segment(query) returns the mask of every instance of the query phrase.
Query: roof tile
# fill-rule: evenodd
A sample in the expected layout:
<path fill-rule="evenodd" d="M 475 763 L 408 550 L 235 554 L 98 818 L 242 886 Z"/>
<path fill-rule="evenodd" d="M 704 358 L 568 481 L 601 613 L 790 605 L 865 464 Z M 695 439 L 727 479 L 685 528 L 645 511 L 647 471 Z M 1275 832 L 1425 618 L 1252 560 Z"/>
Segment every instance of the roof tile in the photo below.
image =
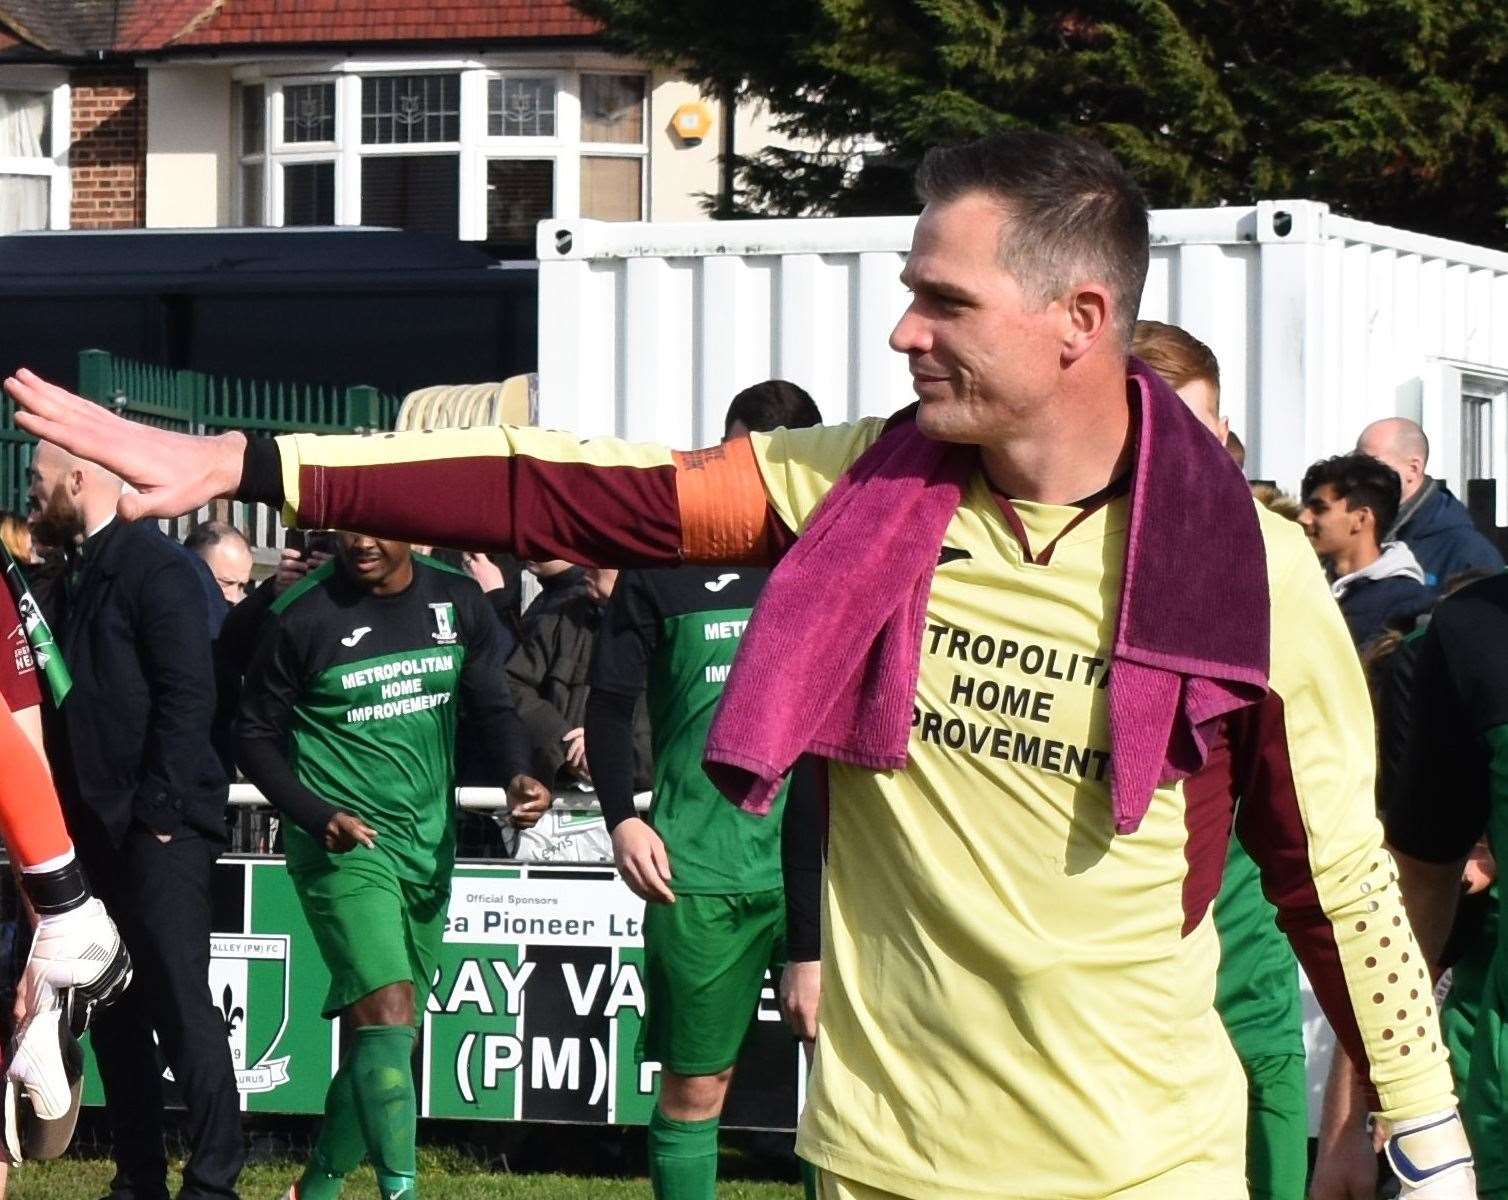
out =
<path fill-rule="evenodd" d="M 600 25 L 577 10 L 568 0 L 203 0 L 87 0 L 0 0 L 0 49 L 19 40 L 31 40 L 42 49 L 67 54 L 110 48 L 125 52 L 208 46 L 350 43 L 382 41 L 506 40 L 537 37 L 586 38 L 600 33 Z"/>

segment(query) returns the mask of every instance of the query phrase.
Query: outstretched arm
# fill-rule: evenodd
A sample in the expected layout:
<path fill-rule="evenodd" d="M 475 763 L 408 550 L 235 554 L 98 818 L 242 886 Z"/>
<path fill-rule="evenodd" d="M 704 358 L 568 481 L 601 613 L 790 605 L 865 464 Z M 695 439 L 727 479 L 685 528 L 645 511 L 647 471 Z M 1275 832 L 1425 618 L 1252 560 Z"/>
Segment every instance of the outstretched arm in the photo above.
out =
<path fill-rule="evenodd" d="M 412 542 L 504 550 L 532 559 L 560 558 L 603 566 L 662 565 L 682 562 L 769 562 L 789 540 L 789 529 L 772 511 L 754 451 L 746 439 L 688 454 L 606 438 L 583 441 L 568 433 L 508 427 L 362 436 L 297 436 L 252 440 L 235 433 L 206 438 L 172 433 L 130 422 L 25 370 L 5 382 L 22 428 L 115 472 L 138 490 L 121 497 L 120 513 L 126 519 L 180 515 L 221 496 L 281 506 L 290 525 L 355 530 Z"/>

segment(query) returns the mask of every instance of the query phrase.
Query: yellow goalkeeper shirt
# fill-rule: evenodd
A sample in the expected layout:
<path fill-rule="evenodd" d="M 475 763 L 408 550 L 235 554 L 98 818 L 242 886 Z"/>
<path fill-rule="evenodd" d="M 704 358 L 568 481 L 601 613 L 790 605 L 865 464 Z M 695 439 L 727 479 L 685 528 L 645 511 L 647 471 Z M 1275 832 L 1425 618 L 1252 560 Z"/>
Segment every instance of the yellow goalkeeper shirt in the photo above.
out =
<path fill-rule="evenodd" d="M 1224 720 L 1204 771 L 1156 793 L 1139 829 L 1123 837 L 1111 832 L 1106 681 L 1126 538 L 1126 502 L 1112 502 L 1065 534 L 1047 565 L 1028 561 L 982 477 L 975 478 L 947 531 L 929 601 L 907 768 L 887 773 L 832 766 L 831 842 L 824 908 L 824 988 L 818 1058 L 798 1141 L 801 1153 L 831 1172 L 907 1197 L 1225 1199 L 1243 1196 L 1244 1079 L 1212 1004 L 1218 948 L 1210 917 L 1233 819 L 1339 1037 L 1365 1065 L 1388 1118 L 1422 1115 L 1454 1104 L 1425 969 L 1406 922 L 1373 807 L 1373 728 L 1360 666 L 1315 558 L 1296 525 L 1260 512 L 1272 613 L 1269 698 Z M 879 420 L 772 434 L 690 455 L 536 430 L 496 429 L 379 438 L 279 438 L 281 493 L 298 523 L 603 563 L 768 560 L 882 429 Z M 1078 514 L 1073 508 L 1017 503 L 1029 545 L 1045 545 Z"/>

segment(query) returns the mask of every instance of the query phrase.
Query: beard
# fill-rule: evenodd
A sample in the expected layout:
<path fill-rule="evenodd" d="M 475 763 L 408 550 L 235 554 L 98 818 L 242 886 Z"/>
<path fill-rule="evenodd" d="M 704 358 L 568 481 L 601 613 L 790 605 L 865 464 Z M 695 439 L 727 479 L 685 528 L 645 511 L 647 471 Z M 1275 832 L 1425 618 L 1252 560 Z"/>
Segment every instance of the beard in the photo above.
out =
<path fill-rule="evenodd" d="M 30 523 L 34 540 L 43 545 L 67 551 L 80 539 L 84 532 L 83 515 L 68 496 L 64 485 L 60 483 L 42 506 L 36 512 Z"/>

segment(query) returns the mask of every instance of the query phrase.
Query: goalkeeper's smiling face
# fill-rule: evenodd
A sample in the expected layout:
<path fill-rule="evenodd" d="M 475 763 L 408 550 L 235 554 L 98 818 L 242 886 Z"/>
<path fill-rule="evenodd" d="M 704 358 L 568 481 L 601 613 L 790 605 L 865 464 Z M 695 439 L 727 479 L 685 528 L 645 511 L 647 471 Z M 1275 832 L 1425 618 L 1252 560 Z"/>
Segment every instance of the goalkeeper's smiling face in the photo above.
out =
<path fill-rule="evenodd" d="M 407 543 L 342 532 L 337 537 L 340 564 L 348 577 L 359 587 L 379 595 L 393 594 L 406 588 L 412 580 L 411 548 Z"/>

